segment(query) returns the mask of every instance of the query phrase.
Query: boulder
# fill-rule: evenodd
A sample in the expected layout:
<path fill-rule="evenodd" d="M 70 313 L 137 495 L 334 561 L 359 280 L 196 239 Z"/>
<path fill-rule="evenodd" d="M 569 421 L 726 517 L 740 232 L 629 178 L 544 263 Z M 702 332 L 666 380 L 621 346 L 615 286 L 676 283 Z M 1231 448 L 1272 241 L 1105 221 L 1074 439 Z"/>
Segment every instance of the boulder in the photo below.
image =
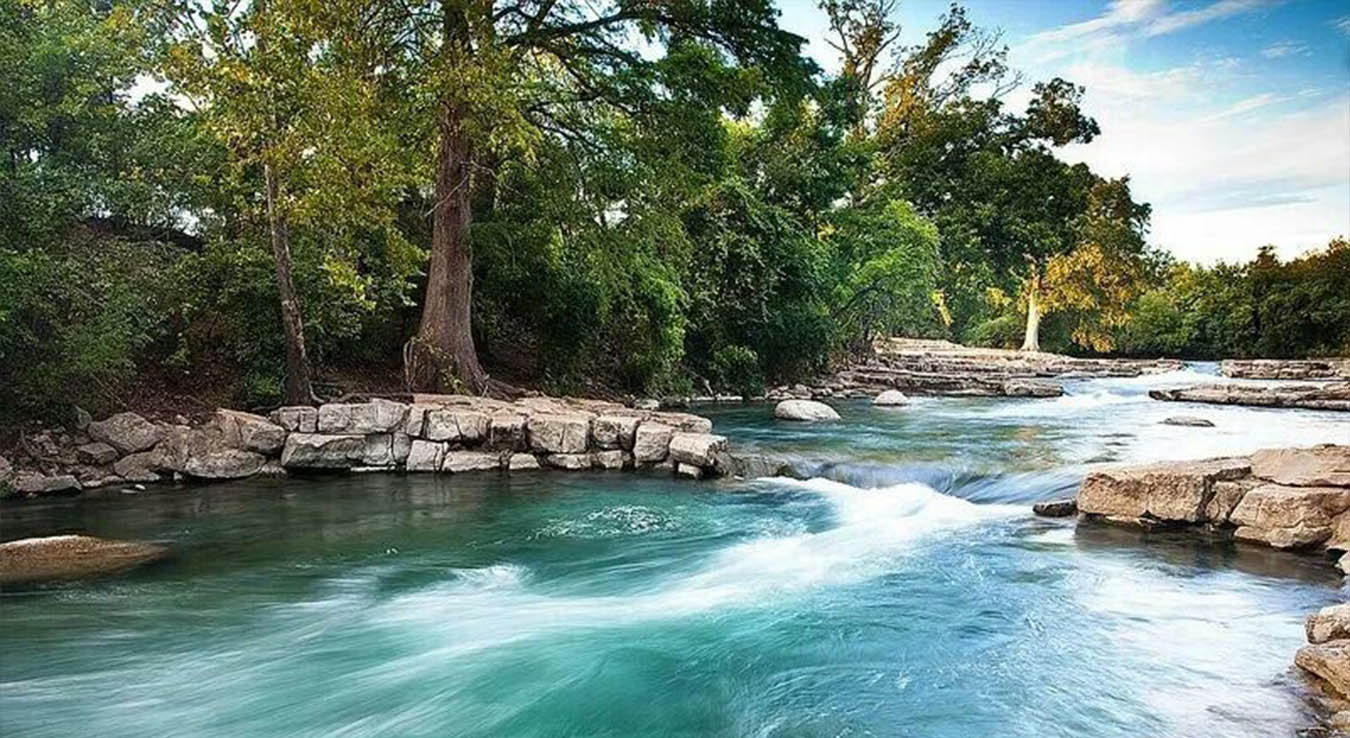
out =
<path fill-rule="evenodd" d="M 359 460 L 360 466 L 368 468 L 385 468 L 392 467 L 395 463 L 393 449 L 393 434 L 387 433 L 378 433 L 365 435 L 361 454 Z"/>
<path fill-rule="evenodd" d="M 1350 489 L 1329 487 L 1292 487 L 1269 483 L 1257 486 L 1247 491 L 1231 514 L 1231 522 L 1239 526 L 1233 534 L 1239 539 L 1264 543 L 1279 548 L 1302 548 L 1326 541 L 1331 537 L 1333 519 L 1350 508 Z"/>
<path fill-rule="evenodd" d="M 140 542 L 107 540 L 81 535 L 61 535 L 48 537 L 23 539 L 0 544 L 0 585 L 72 579 L 119 573 L 140 565 L 166 558 L 169 552 L 165 547 Z"/>
<path fill-rule="evenodd" d="M 678 476 L 694 479 L 699 479 L 703 477 L 704 471 L 702 467 L 696 465 L 680 462 L 676 462 L 674 469 L 674 473 Z"/>
<path fill-rule="evenodd" d="M 666 459 L 671 439 L 675 433 L 675 429 L 662 423 L 646 421 L 639 424 L 635 431 L 633 453 L 636 462 L 644 464 L 656 463 Z"/>
<path fill-rule="evenodd" d="M 235 448 L 213 448 L 208 451 L 192 454 L 187 457 L 180 470 L 184 474 L 200 479 L 220 480 L 244 478 L 259 473 L 267 459 L 259 453 Z"/>
<path fill-rule="evenodd" d="M 1350 697 L 1350 640 L 1335 640 L 1322 643 L 1305 645 L 1297 651 L 1295 658 L 1296 665 L 1319 679 L 1336 695 L 1342 698 Z"/>
<path fill-rule="evenodd" d="M 1322 608 L 1316 613 L 1308 617 L 1305 622 L 1305 629 L 1308 641 L 1313 644 L 1320 644 L 1335 640 L 1350 639 L 1350 604 L 1339 604 Z"/>
<path fill-rule="evenodd" d="M 408 406 L 402 403 L 377 398 L 365 403 L 345 404 L 333 403 L 322 405 L 318 410 L 317 429 L 320 434 L 361 434 L 386 433 L 405 427 L 408 414 Z"/>
<path fill-rule="evenodd" d="M 723 436 L 704 433 L 681 433 L 672 434 L 668 448 L 670 457 L 676 462 L 694 465 L 700 467 L 712 467 L 716 456 L 719 452 L 727 451 L 727 439 Z"/>
<path fill-rule="evenodd" d="M 621 470 L 632 466 L 632 459 L 630 454 L 622 450 L 616 449 L 593 452 L 590 454 L 591 466 L 595 468 L 610 470 Z"/>
<path fill-rule="evenodd" d="M 1058 397 L 1064 394 L 1062 386 L 1056 383 L 1043 380 L 1016 378 L 1004 381 L 1001 387 L 1002 394 L 1011 397 L 1030 397 L 1037 398 Z"/>
<path fill-rule="evenodd" d="M 75 427 L 78 431 L 87 432 L 87 428 L 93 421 L 91 414 L 79 406 L 72 406 Z"/>
<path fill-rule="evenodd" d="M 472 451 L 452 451 L 446 452 L 441 468 L 443 472 L 454 473 L 460 473 L 474 471 L 481 471 L 496 470 L 501 468 L 501 456 L 495 453 Z"/>
<path fill-rule="evenodd" d="M 899 406 L 908 404 L 908 398 L 898 390 L 890 389 L 879 393 L 872 401 L 872 405 L 877 406 L 886 407 Z"/>
<path fill-rule="evenodd" d="M 282 467 L 293 468 L 344 469 L 357 465 L 365 458 L 366 440 L 365 435 L 349 434 L 324 434 L 292 433 L 288 436 L 282 452 L 281 461 Z"/>
<path fill-rule="evenodd" d="M 1214 423 L 1208 419 L 1191 416 L 1171 416 L 1161 421 L 1161 424 L 1176 426 L 1197 427 L 1214 427 Z"/>
<path fill-rule="evenodd" d="M 90 423 L 87 429 L 88 435 L 95 440 L 111 445 L 124 455 L 147 450 L 156 445 L 164 436 L 163 428 L 152 423 L 134 412 L 122 412 L 103 420 Z"/>
<path fill-rule="evenodd" d="M 636 415 L 600 415 L 593 423 L 593 435 L 596 445 L 603 449 L 620 449 L 629 450 L 633 448 L 636 429 L 642 417 Z"/>
<path fill-rule="evenodd" d="M 200 429 L 192 429 L 174 426 L 166 429 L 166 437 L 153 451 L 159 455 L 157 459 L 150 459 L 149 464 L 158 471 L 171 471 L 202 479 L 233 479 L 246 477 L 258 473 L 266 460 L 261 454 L 240 447 L 241 438 L 236 427 L 227 419 L 224 429 L 214 421 Z"/>
<path fill-rule="evenodd" d="M 404 432 L 408 435 L 415 438 L 424 436 L 424 429 L 425 419 L 428 412 L 438 409 L 436 405 L 414 403 L 409 406 L 408 412 L 405 424 Z"/>
<path fill-rule="evenodd" d="M 1046 517 L 1066 517 L 1074 515 L 1078 512 L 1077 500 L 1071 499 L 1064 500 L 1046 501 L 1033 504 L 1033 513 L 1039 516 Z"/>
<path fill-rule="evenodd" d="M 659 409 L 661 405 L 659 400 L 652 398 L 642 398 L 633 402 L 634 409 L 654 411 Z"/>
<path fill-rule="evenodd" d="M 225 409 L 218 409 L 210 424 L 218 431 L 224 445 L 273 457 L 281 451 L 288 433 L 287 429 L 260 416 L 243 412 Z"/>
<path fill-rule="evenodd" d="M 108 464 L 116 461 L 119 456 L 117 449 L 107 443 L 99 442 L 80 445 L 77 449 L 78 456 L 87 463 L 98 465 Z"/>
<path fill-rule="evenodd" d="M 316 408 L 305 406 L 286 406 L 273 411 L 269 414 L 269 420 L 289 432 L 316 433 L 317 429 L 318 412 Z"/>
<path fill-rule="evenodd" d="M 507 468 L 511 471 L 519 471 L 536 470 L 540 468 L 540 464 L 537 458 L 533 455 L 525 453 L 515 453 L 511 454 L 507 462 Z"/>
<path fill-rule="evenodd" d="M 411 450 L 412 437 L 405 433 L 398 430 L 391 434 L 392 440 L 391 446 L 393 463 L 398 465 L 405 464 Z"/>
<path fill-rule="evenodd" d="M 440 470 L 448 444 L 418 439 L 413 439 L 410 448 L 405 464 L 406 470 L 410 472 L 434 472 Z"/>
<path fill-rule="evenodd" d="M 583 454 L 587 449 L 589 444 L 591 419 L 588 415 L 577 413 L 544 413 L 531 416 L 526 425 L 530 448 L 537 451 L 553 454 Z"/>
<path fill-rule="evenodd" d="M 651 415 L 649 419 L 669 426 L 679 431 L 694 433 L 709 433 L 713 427 L 710 419 L 689 413 L 675 412 L 663 412 Z"/>
<path fill-rule="evenodd" d="M 466 411 L 454 413 L 454 418 L 459 431 L 459 442 L 467 444 L 479 444 L 488 440 L 492 425 L 492 420 L 490 416 L 479 412 Z"/>
<path fill-rule="evenodd" d="M 1206 508 L 1211 499 L 1216 482 L 1240 479 L 1250 471 L 1248 460 L 1237 458 L 1221 458 L 1201 461 L 1175 462 L 1097 471 L 1088 475 L 1081 485 L 1077 501 L 1079 512 L 1120 522 L 1137 522 L 1144 518 L 1151 518 L 1158 521 L 1194 523 L 1206 521 Z"/>
<path fill-rule="evenodd" d="M 1252 475 L 1282 485 L 1308 487 L 1341 486 L 1350 488 L 1350 445 L 1325 445 L 1304 449 L 1290 448 L 1261 450 L 1251 455 Z"/>
<path fill-rule="evenodd" d="M 80 482 L 72 474 L 48 475 L 31 472 L 20 472 L 14 476 L 11 482 L 12 487 L 18 492 L 33 495 L 44 495 L 76 492 L 82 489 Z"/>
<path fill-rule="evenodd" d="M 1238 504 L 1249 490 L 1260 485 L 1259 481 L 1249 478 L 1244 478 L 1235 480 L 1221 480 L 1213 482 L 1210 500 L 1205 505 L 1203 519 L 1214 524 L 1223 524 L 1230 523 L 1232 514 Z"/>
<path fill-rule="evenodd" d="M 774 411 L 774 416 L 779 419 L 810 422 L 819 421 L 837 421 L 841 419 L 836 411 L 828 405 L 820 402 L 809 400 L 792 399 L 782 401 L 777 404 Z"/>
<path fill-rule="evenodd" d="M 139 483 L 156 482 L 161 479 L 160 472 L 166 470 L 163 461 L 163 455 L 160 451 L 152 450 L 128 455 L 115 462 L 113 466 L 114 472 L 128 482 Z"/>
<path fill-rule="evenodd" d="M 513 450 L 518 451 L 527 448 L 526 416 L 515 413 L 499 413 L 491 416 L 488 442 L 492 448 L 503 450 Z"/>
<path fill-rule="evenodd" d="M 550 467 L 568 470 L 582 470 L 590 468 L 592 464 L 592 458 L 590 454 L 579 453 L 577 454 L 549 454 L 545 457 L 545 461 Z"/>

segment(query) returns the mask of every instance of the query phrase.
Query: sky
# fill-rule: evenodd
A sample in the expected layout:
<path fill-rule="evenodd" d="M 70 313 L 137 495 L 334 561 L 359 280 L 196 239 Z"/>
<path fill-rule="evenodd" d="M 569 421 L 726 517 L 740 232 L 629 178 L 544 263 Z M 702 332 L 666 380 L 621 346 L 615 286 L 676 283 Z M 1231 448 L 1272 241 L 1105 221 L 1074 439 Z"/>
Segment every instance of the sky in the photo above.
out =
<path fill-rule="evenodd" d="M 1086 87 L 1084 110 L 1099 122 L 1103 134 L 1089 144 L 1068 146 L 1059 153 L 1068 161 L 1085 163 L 1102 176 L 1130 176 L 1135 197 L 1154 206 L 1150 241 L 1183 259 L 1204 263 L 1248 260 L 1263 244 L 1273 244 L 1285 259 L 1324 245 L 1334 236 L 1350 234 L 1350 3 L 1343 0 L 966 0 L 967 15 L 978 27 L 1002 29 L 1011 66 L 1025 74 L 1026 84 L 1005 99 L 1009 105 L 1024 106 L 1032 82 L 1059 76 Z M 828 72 L 838 70 L 838 56 L 826 41 L 827 21 L 814 0 L 780 0 L 782 26 L 808 39 L 808 51 Z M 901 43 L 919 43 L 948 5 L 948 0 L 900 0 Z"/>

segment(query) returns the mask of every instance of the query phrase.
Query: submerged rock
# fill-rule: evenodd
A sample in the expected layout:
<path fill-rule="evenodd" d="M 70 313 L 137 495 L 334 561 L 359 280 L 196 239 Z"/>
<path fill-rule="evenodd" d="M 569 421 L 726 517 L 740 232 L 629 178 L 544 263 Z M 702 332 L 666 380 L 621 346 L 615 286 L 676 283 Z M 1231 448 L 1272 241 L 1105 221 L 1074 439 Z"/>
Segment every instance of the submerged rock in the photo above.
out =
<path fill-rule="evenodd" d="M 1176 426 L 1197 427 L 1214 427 L 1214 423 L 1208 419 L 1192 416 L 1172 416 L 1162 420 L 1160 424 Z"/>
<path fill-rule="evenodd" d="M 821 421 L 839 421 L 841 416 L 831 407 L 821 402 L 810 400 L 793 399 L 779 402 L 775 407 L 774 414 L 776 418 L 787 420 L 812 422 Z"/>
<path fill-rule="evenodd" d="M 1044 398 L 1057 397 L 1063 395 L 1063 387 L 1057 383 L 1043 380 L 1018 378 L 1008 380 L 1002 384 L 1002 394 L 1011 397 L 1025 397 Z"/>
<path fill-rule="evenodd" d="M 1033 504 L 1033 510 L 1034 514 L 1045 517 L 1068 517 L 1074 515 L 1078 512 L 1077 500 L 1072 499 L 1065 500 L 1045 501 Z"/>
<path fill-rule="evenodd" d="M 4 585 L 81 578 L 118 573 L 168 556 L 169 552 L 165 547 L 145 543 L 107 540 L 81 535 L 62 535 L 47 537 L 23 539 L 0 544 L 0 584 Z"/>

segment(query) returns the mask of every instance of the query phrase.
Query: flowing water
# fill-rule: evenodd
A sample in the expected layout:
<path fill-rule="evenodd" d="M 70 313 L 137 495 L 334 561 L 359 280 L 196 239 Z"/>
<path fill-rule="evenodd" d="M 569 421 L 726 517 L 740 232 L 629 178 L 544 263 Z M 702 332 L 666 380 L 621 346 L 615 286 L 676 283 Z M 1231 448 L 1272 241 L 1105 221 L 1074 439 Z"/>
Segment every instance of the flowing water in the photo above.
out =
<path fill-rule="evenodd" d="M 791 454 L 817 478 L 690 483 L 642 474 L 360 475 L 314 479 L 270 479 L 11 505 L 0 509 L 0 537 L 76 532 L 170 542 L 175 559 L 116 579 L 0 593 L 0 734 L 8 737 L 483 736 L 1290 736 L 1311 719 L 1301 681 L 1290 667 L 1306 613 L 1339 598 L 1339 579 L 1325 561 L 1257 548 L 1033 518 L 1028 503 L 1070 494 L 1087 465 L 1108 461 L 1211 456 L 1269 446 L 1350 440 L 1346 422 L 1330 414 L 1150 403 L 1144 388 L 1207 380 L 1205 367 L 1157 378 L 1076 381 L 1065 397 L 1048 400 L 923 398 L 899 410 L 840 402 L 843 423 L 811 426 L 773 421 L 769 405 L 706 409 L 735 445 Z M 1215 429 L 1157 425 L 1172 413 L 1209 417 Z"/>

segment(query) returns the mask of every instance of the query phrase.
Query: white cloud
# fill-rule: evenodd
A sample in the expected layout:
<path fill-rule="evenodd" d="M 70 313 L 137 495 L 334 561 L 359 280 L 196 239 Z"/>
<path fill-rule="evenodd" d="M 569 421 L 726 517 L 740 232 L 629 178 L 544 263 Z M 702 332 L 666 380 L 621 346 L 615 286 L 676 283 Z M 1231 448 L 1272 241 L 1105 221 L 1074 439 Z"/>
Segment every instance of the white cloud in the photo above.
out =
<path fill-rule="evenodd" d="M 1144 30 L 1145 34 L 1150 36 L 1163 35 L 1217 20 L 1252 11 L 1271 4 L 1273 0 L 1219 0 L 1209 5 L 1195 9 L 1170 13 L 1157 18 L 1148 23 Z"/>
<path fill-rule="evenodd" d="M 1286 40 L 1276 42 L 1262 49 L 1260 52 L 1262 56 L 1269 59 L 1273 59 L 1296 55 L 1306 55 L 1309 51 L 1309 47 L 1304 43 L 1299 41 Z"/>
<path fill-rule="evenodd" d="M 1104 14 L 1090 20 L 1063 26 L 1036 34 L 1031 38 L 1031 42 L 1051 42 L 1066 41 L 1124 26 L 1132 25 L 1159 14 L 1165 6 L 1163 0 L 1112 0 Z"/>
<path fill-rule="evenodd" d="M 1091 19 L 1050 29 L 1030 36 L 1025 43 L 1025 49 L 1038 49 L 1037 62 L 1042 63 L 1086 50 L 1120 47 L 1132 37 L 1160 36 L 1257 10 L 1285 0 L 1217 0 L 1201 7 L 1175 11 L 1163 0 L 1113 0 L 1102 15 Z"/>
<path fill-rule="evenodd" d="M 1257 95 L 1236 102 L 1217 115 L 1169 110 L 1162 97 L 1144 105 L 1135 100 L 1102 98 L 1089 87 L 1086 105 L 1102 124 L 1103 134 L 1091 144 L 1070 147 L 1063 153 L 1070 161 L 1082 161 L 1106 176 L 1131 175 L 1136 196 L 1155 206 L 1151 241 L 1182 258 L 1204 262 L 1250 258 L 1262 244 L 1273 243 L 1285 257 L 1325 244 L 1332 236 L 1350 233 L 1350 184 L 1345 177 L 1350 168 L 1350 110 L 1343 97 L 1283 114 L 1264 113 L 1252 119 L 1241 115 L 1283 101 L 1272 93 Z"/>
<path fill-rule="evenodd" d="M 1345 35 L 1350 37 L 1350 15 L 1337 18 L 1331 21 L 1331 25 Z"/>
<path fill-rule="evenodd" d="M 1240 100 L 1224 109 L 1205 118 L 1205 122 L 1214 121 L 1239 115 L 1283 101 L 1287 100 L 1288 98 L 1275 95 L 1271 93 L 1263 93 Z"/>

